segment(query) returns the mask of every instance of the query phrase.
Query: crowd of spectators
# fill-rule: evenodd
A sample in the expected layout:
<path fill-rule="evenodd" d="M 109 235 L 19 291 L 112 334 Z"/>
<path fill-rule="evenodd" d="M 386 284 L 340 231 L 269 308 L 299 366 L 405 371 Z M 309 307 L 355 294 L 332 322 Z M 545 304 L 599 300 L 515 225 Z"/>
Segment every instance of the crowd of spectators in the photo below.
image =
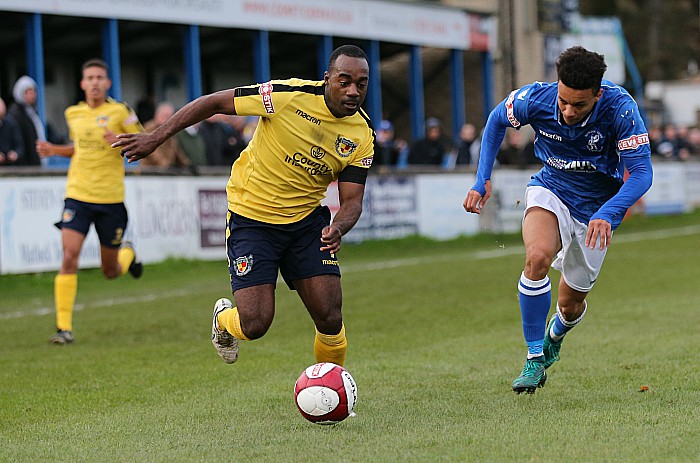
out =
<path fill-rule="evenodd" d="M 396 137 L 393 124 L 387 120 L 383 120 L 378 124 L 377 134 L 378 154 L 375 164 L 400 169 L 412 166 L 439 166 L 447 170 L 462 169 L 466 166 L 474 169 L 478 165 L 481 136 L 474 124 L 467 123 L 463 125 L 454 141 L 444 136 L 441 122 L 435 118 L 428 118 L 426 122 L 426 136 L 410 143 Z M 652 126 L 649 130 L 649 138 L 654 161 L 664 160 L 677 161 L 700 161 L 700 127 L 678 127 L 672 124 L 661 126 Z M 535 133 L 528 126 L 520 130 L 512 129 L 507 130 L 496 160 L 496 166 L 505 166 L 511 168 L 526 168 L 542 164 L 534 155 Z"/>
<path fill-rule="evenodd" d="M 649 137 L 653 158 L 654 160 L 661 159 L 679 161 L 700 160 L 700 127 L 678 127 L 672 124 L 667 124 L 663 126 L 652 126 L 649 130 Z"/>
<path fill-rule="evenodd" d="M 256 121 L 246 117 L 217 114 L 195 125 L 188 127 L 166 141 L 149 156 L 139 161 L 142 167 L 151 169 L 154 167 L 163 169 L 172 168 L 190 168 L 195 169 L 202 166 L 231 166 L 246 146 L 254 129 Z M 175 107 L 169 102 L 160 102 L 152 113 L 147 105 L 141 104 L 139 109 L 142 114 L 153 114 L 152 118 L 144 123 L 144 129 L 149 132 L 154 130 L 175 113 Z"/>
<path fill-rule="evenodd" d="M 231 166 L 249 142 L 257 121 L 247 117 L 223 115 L 219 114 L 191 127 L 187 128 L 168 140 L 151 155 L 141 161 L 139 166 L 146 170 L 160 170 L 174 168 L 195 169 L 200 166 Z M 54 164 L 50 162 L 52 157 L 41 159 L 36 151 L 37 142 L 49 141 L 55 144 L 67 143 L 68 139 L 55 133 L 50 124 L 44 125 L 41 120 L 36 109 L 37 95 L 37 83 L 28 76 L 22 76 L 15 84 L 13 90 L 13 103 L 7 104 L 0 97 L 0 166 L 25 166 L 66 167 L 69 162 L 69 158 L 62 158 L 63 162 Z M 164 101 L 157 103 L 151 94 L 138 101 L 136 112 L 146 131 L 154 130 L 174 113 L 176 108 L 170 102 Z"/>
<path fill-rule="evenodd" d="M 248 144 L 257 123 L 255 118 L 218 114 L 182 131 L 162 145 L 150 156 L 140 161 L 140 165 L 149 170 L 176 168 L 196 169 L 201 166 L 231 166 Z M 465 123 L 454 139 L 445 135 L 442 122 L 433 116 L 425 121 L 425 137 L 409 142 L 396 136 L 394 125 L 390 120 L 382 120 L 376 125 L 377 147 L 375 165 L 391 169 L 402 169 L 412 166 L 435 166 L 446 170 L 476 168 L 479 158 L 480 132 L 473 124 Z M 65 137 L 58 136 L 49 125 L 43 125 L 36 111 L 37 91 L 36 82 L 28 76 L 21 76 L 14 85 L 12 103 L 7 105 L 0 98 L 0 166 L 9 165 L 40 166 L 42 162 L 36 151 L 36 141 L 66 142 Z M 653 159 L 681 161 L 700 160 L 700 127 L 678 127 L 672 124 L 649 127 L 649 136 Z M 520 168 L 539 165 L 539 161 L 534 155 L 534 131 L 527 129 L 520 130 L 508 129 L 497 158 L 497 165 Z M 154 130 L 175 112 L 174 105 L 166 101 L 156 103 L 153 95 L 146 95 L 137 104 L 137 114 L 147 132 Z"/>

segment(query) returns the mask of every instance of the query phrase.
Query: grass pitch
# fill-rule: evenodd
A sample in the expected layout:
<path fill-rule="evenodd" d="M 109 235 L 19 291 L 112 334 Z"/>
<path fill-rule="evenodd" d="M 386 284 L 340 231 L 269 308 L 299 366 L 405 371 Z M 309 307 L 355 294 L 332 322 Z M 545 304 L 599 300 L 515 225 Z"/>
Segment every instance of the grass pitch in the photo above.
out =
<path fill-rule="evenodd" d="M 105 281 L 97 269 L 81 271 L 74 327 L 77 342 L 64 348 L 46 342 L 53 331 L 53 274 L 0 276 L 0 462 L 70 461 L 75 462 L 348 461 L 369 462 L 458 461 L 677 462 L 700 461 L 700 310 L 700 212 L 676 217 L 633 217 L 615 235 L 598 283 L 590 295 L 587 318 L 566 338 L 559 361 L 549 371 L 548 384 L 533 395 L 514 395 L 509 386 L 522 367 L 525 354 L 517 297 L 517 283 L 524 257 L 519 235 L 485 235 L 443 242 L 415 238 L 344 246 L 340 256 L 343 273 L 344 313 L 349 341 L 347 367 L 358 383 L 357 417 L 327 428 L 306 422 L 293 406 L 293 383 L 304 368 L 313 363 L 313 324 L 295 293 L 279 284 L 276 319 L 264 339 L 242 344 L 239 362 L 231 366 L 220 361 L 209 341 L 212 303 L 230 292 L 225 262 L 172 261 L 147 267 L 142 280 Z"/>

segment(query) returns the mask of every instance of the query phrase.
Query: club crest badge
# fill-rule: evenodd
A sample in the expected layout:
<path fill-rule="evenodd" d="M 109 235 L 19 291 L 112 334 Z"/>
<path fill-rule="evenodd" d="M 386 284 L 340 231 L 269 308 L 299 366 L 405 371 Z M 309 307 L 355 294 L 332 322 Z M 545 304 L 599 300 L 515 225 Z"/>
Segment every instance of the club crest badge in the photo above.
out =
<path fill-rule="evenodd" d="M 96 121 L 98 126 L 98 127 L 105 128 L 107 127 L 109 120 L 108 116 L 101 115 L 99 116 L 98 116 Z"/>
<path fill-rule="evenodd" d="M 241 276 L 245 275 L 251 271 L 253 264 L 253 258 L 252 254 L 247 256 L 242 256 L 235 259 L 234 264 L 235 271 L 237 276 Z"/>
<path fill-rule="evenodd" d="M 62 222 L 64 223 L 68 223 L 72 221 L 74 219 L 75 215 L 75 210 L 69 209 L 64 209 L 62 216 Z"/>
<path fill-rule="evenodd" d="M 338 134 L 335 144 L 335 149 L 338 155 L 342 157 L 347 157 L 351 155 L 355 150 L 358 146 L 358 144 L 353 142 L 353 141 Z"/>
<path fill-rule="evenodd" d="M 589 151 L 596 152 L 601 152 L 604 147 L 604 138 L 602 133 L 597 130 L 589 130 L 585 135 L 587 142 L 587 147 Z"/>

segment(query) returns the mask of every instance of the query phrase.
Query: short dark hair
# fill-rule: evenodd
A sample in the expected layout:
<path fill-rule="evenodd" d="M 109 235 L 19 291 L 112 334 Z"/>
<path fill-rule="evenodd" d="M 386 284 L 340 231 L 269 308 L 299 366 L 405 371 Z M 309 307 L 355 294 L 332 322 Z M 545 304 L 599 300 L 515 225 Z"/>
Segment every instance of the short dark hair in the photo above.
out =
<path fill-rule="evenodd" d="M 607 68 L 603 55 L 589 51 L 580 46 L 574 46 L 564 51 L 556 61 L 556 65 L 558 80 L 568 87 L 578 90 L 592 89 L 597 94 L 600 88 L 603 75 Z"/>
<path fill-rule="evenodd" d="M 328 69 L 333 68 L 338 57 L 342 55 L 354 58 L 359 58 L 364 60 L 368 63 L 368 59 L 365 53 L 361 48 L 354 45 L 342 45 L 334 50 L 329 58 Z"/>
<path fill-rule="evenodd" d="M 109 67 L 106 62 L 100 59 L 96 58 L 92 58 L 83 63 L 81 67 L 81 71 L 83 71 L 88 68 L 91 67 L 99 67 L 103 69 L 109 73 Z"/>

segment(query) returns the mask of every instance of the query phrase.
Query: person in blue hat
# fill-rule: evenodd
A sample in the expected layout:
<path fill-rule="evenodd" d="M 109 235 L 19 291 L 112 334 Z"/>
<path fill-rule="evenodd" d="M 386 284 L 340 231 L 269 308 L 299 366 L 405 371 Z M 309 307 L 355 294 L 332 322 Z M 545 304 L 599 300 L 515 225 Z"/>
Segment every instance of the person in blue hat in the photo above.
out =
<path fill-rule="evenodd" d="M 385 166 L 400 166 L 403 156 L 402 155 L 407 149 L 407 143 L 403 140 L 395 138 L 395 133 L 393 124 L 387 120 L 382 120 L 379 125 L 376 132 L 377 150 L 375 153 L 375 164 Z"/>

